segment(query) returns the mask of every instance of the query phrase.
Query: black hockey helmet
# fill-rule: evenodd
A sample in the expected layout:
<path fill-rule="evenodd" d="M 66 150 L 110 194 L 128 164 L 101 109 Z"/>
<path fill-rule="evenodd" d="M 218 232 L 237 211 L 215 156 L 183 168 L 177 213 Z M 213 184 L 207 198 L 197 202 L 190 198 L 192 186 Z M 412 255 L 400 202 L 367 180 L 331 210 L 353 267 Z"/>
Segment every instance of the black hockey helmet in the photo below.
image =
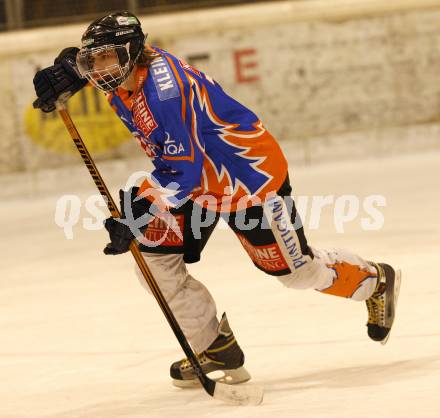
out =
<path fill-rule="evenodd" d="M 97 19 L 89 25 L 82 37 L 82 47 L 77 56 L 77 63 L 79 71 L 83 76 L 88 78 L 91 83 L 97 87 L 105 91 L 111 91 L 118 87 L 129 75 L 135 64 L 143 52 L 146 35 L 143 33 L 139 19 L 134 15 L 126 11 L 109 14 Z M 100 67 L 97 69 L 95 65 L 98 57 L 100 57 Z M 102 56 L 107 56 L 107 64 L 103 63 Z"/>

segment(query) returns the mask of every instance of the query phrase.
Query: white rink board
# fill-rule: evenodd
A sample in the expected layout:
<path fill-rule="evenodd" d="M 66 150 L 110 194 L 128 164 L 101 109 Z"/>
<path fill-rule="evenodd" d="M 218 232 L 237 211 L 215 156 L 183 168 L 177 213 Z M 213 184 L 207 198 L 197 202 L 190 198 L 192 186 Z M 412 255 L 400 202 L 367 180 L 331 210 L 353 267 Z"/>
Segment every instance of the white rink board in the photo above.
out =
<path fill-rule="evenodd" d="M 440 62 L 440 1 L 435 0 L 386 2 L 375 0 L 360 0 L 356 2 L 345 0 L 317 1 L 283 2 L 149 17 L 142 19 L 144 30 L 150 33 L 150 41 L 191 61 L 219 81 L 230 94 L 256 111 L 278 139 L 296 143 L 296 160 L 310 162 L 340 158 L 357 158 L 382 152 L 391 153 L 439 147 L 439 122 L 438 109 Z M 67 136 L 60 126 L 48 128 L 44 121 L 32 141 L 23 118 L 33 99 L 32 77 L 37 67 L 47 66 L 62 47 L 78 44 L 85 24 L 5 34 L 0 36 L 3 47 L 0 53 L 0 86 L 3 108 L 1 117 L 2 137 L 0 144 L 0 174 L 23 170 L 33 175 L 41 169 L 76 163 L 78 157 L 47 149 L 40 138 L 50 135 L 46 142 L 55 142 Z M 109 148 L 98 153 L 100 159 L 124 158 L 136 154 L 128 135 L 120 145 L 113 145 L 108 133 L 103 134 Z M 86 139 L 103 140 L 95 130 L 87 128 L 82 132 Z M 41 116 L 34 112 L 34 125 Z M 90 116 L 87 122 L 92 125 L 95 117 Z"/>
<path fill-rule="evenodd" d="M 130 255 L 109 258 L 101 253 L 108 237 L 104 231 L 92 232 L 75 227 L 73 240 L 67 241 L 53 220 L 55 203 L 63 190 L 45 198 L 10 200 L 0 205 L 0 224 L 3 238 L 0 243 L 0 417 L 5 418 L 252 418 L 278 417 L 283 418 L 369 418 L 376 416 L 391 418 L 438 418 L 440 414 L 438 391 L 440 384 L 440 283 L 437 274 L 440 250 L 440 197 L 438 187 L 440 152 L 435 153 L 298 168 L 291 164 L 294 190 L 297 195 L 382 194 L 387 198 L 383 230 L 366 232 L 359 228 L 359 219 L 347 225 L 346 234 L 336 234 L 331 210 L 324 211 L 319 230 L 307 230 L 308 242 L 318 247 L 348 247 L 373 260 L 385 260 L 403 268 L 403 280 L 396 324 L 388 344 L 384 347 L 367 339 L 365 324 L 367 315 L 365 305 L 318 293 L 283 288 L 277 281 L 254 268 L 235 236 L 228 230 L 217 229 L 208 244 L 201 262 L 190 266 L 191 273 L 206 284 L 216 299 L 219 312 L 226 311 L 238 339 L 246 354 L 246 363 L 254 382 L 264 384 L 266 391 L 264 403 L 257 407 L 229 407 L 215 402 L 199 390 L 181 391 L 171 385 L 168 375 L 169 364 L 183 356 L 154 299 L 138 284 Z M 90 188 L 81 193 L 81 199 L 96 191 Z"/>

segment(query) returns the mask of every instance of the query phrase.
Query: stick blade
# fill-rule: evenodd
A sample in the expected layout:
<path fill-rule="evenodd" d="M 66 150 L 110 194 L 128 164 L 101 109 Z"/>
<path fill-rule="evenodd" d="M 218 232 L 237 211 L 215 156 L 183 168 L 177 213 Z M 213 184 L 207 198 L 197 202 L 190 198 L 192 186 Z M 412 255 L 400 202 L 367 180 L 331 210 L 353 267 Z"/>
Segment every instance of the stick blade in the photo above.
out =
<path fill-rule="evenodd" d="M 256 385 L 230 385 L 217 382 L 215 388 L 213 396 L 216 399 L 231 405 L 240 405 L 244 406 L 246 405 L 255 406 L 261 404 L 264 394 L 264 390 L 262 386 Z"/>

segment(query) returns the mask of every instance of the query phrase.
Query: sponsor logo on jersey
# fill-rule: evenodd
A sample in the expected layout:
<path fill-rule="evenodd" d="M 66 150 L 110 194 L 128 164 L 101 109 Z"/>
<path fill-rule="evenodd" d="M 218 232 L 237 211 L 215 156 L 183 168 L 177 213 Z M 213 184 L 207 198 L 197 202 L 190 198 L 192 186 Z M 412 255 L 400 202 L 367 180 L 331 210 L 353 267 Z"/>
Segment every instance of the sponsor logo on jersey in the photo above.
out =
<path fill-rule="evenodd" d="M 201 77 L 201 72 L 183 60 L 178 60 L 178 61 L 180 65 L 184 70 L 188 70 L 194 73 L 200 77 Z"/>
<path fill-rule="evenodd" d="M 253 245 L 241 234 L 237 234 L 240 241 L 246 251 L 254 263 L 266 271 L 280 271 L 289 270 L 289 266 L 287 264 L 284 258 L 278 245 L 274 243 L 267 245 L 263 245 L 259 246 Z"/>
<path fill-rule="evenodd" d="M 180 92 L 176 80 L 168 63 L 164 57 L 160 57 L 151 64 L 150 70 L 158 95 L 160 101 L 164 101 L 173 98 L 180 97 Z"/>
<path fill-rule="evenodd" d="M 171 138 L 169 132 L 165 132 L 167 137 L 164 143 L 164 154 L 166 155 L 173 156 L 180 155 L 180 154 L 185 152 L 185 149 L 183 145 L 184 144 L 178 143 L 173 139 Z"/>
<path fill-rule="evenodd" d="M 147 139 L 151 134 L 158 126 L 150 109 L 148 105 L 143 91 L 141 90 L 134 100 L 133 107 L 132 106 L 133 119 L 137 128 L 143 133 Z"/>
<path fill-rule="evenodd" d="M 279 238 L 283 245 L 284 249 L 290 260 L 289 259 L 291 265 L 295 271 L 305 265 L 308 260 L 302 253 L 298 237 L 286 209 L 283 199 L 277 196 L 275 198 L 268 200 L 265 208 L 269 213 L 269 217 L 272 221 L 272 230 L 276 238 Z"/>
<path fill-rule="evenodd" d="M 144 235 L 146 239 L 152 242 L 160 242 L 160 246 L 175 247 L 179 247 L 183 245 L 183 241 L 181 237 L 183 236 L 184 222 L 184 215 L 179 215 L 174 215 L 175 222 L 175 226 L 180 230 L 180 237 L 170 226 L 170 224 L 173 220 L 168 219 L 166 220 L 156 217 L 149 223 Z M 164 237 L 165 233 L 167 235 Z"/>

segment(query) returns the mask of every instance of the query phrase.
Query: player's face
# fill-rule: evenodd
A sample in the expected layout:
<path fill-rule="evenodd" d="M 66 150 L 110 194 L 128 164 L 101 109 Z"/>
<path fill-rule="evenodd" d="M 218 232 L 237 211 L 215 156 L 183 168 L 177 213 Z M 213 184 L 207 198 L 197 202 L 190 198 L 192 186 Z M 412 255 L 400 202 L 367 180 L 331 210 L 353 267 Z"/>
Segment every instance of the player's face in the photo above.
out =
<path fill-rule="evenodd" d="M 109 50 L 107 51 L 103 51 L 94 55 L 93 60 L 93 71 L 103 71 L 108 69 L 110 73 L 116 68 L 119 63 L 119 59 L 115 50 Z"/>
<path fill-rule="evenodd" d="M 78 68 L 83 77 L 87 77 L 94 86 L 107 91 L 113 90 L 126 78 L 128 70 L 129 53 L 126 46 L 122 45 L 110 45 L 91 49 L 83 49 L 78 53 L 77 60 Z"/>

